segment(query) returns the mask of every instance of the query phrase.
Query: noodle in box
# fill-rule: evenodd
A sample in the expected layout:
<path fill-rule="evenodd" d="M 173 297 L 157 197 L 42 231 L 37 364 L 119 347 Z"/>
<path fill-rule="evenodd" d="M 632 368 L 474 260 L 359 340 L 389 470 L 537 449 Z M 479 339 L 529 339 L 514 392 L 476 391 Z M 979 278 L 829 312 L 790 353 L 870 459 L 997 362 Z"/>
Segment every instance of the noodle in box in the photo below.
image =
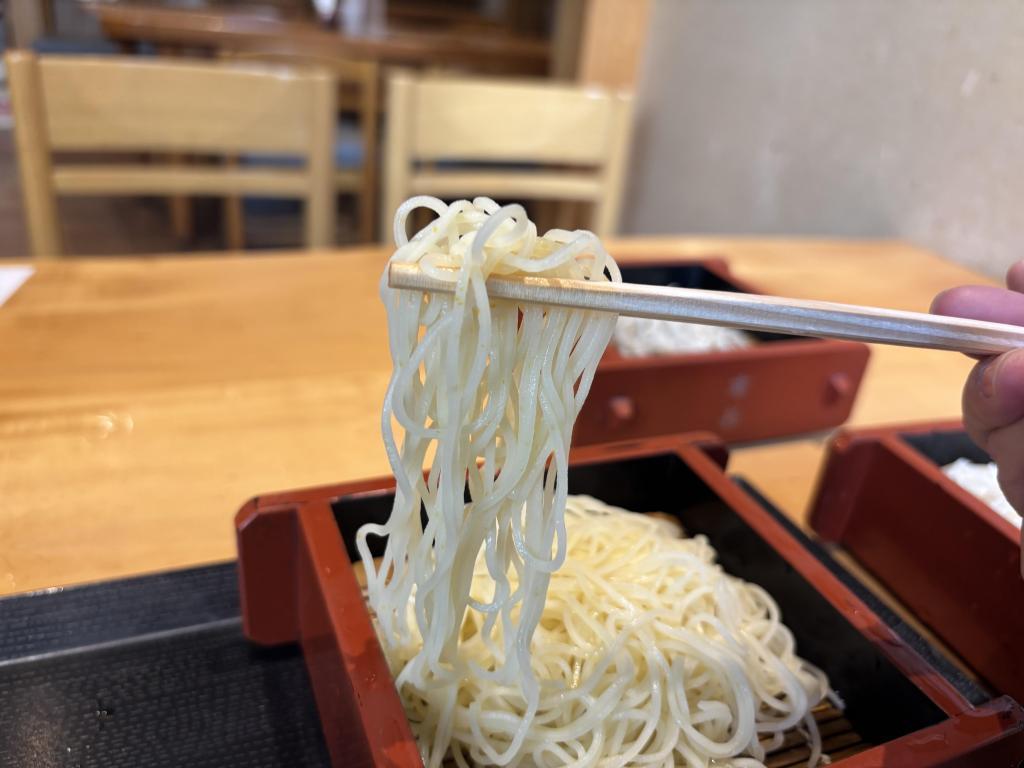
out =
<path fill-rule="evenodd" d="M 618 268 L 592 232 L 553 230 L 540 236 L 520 205 L 500 206 L 486 198 L 448 203 L 421 196 L 405 202 L 396 213 L 394 262 L 413 262 L 425 273 L 455 283 L 454 295 L 380 289 L 387 309 L 393 371 L 381 419 L 386 449 L 396 481 L 394 504 L 387 523 L 364 525 L 357 537 L 379 636 L 425 764 L 537 766 L 762 766 L 767 751 L 793 729 L 803 729 L 811 745 L 810 766 L 824 761 L 811 709 L 833 695 L 823 674 L 801 658 L 772 598 L 763 589 L 723 573 L 707 540 L 688 537 L 667 521 L 614 508 L 595 499 L 571 496 L 567 483 L 569 446 L 574 422 L 615 326 L 615 316 L 573 309 L 490 301 L 485 282 L 490 276 L 524 274 L 598 281 L 620 281 Z M 410 238 L 405 230 L 409 213 L 424 206 L 437 218 Z M 386 539 L 383 558 L 373 561 L 369 541 Z"/>

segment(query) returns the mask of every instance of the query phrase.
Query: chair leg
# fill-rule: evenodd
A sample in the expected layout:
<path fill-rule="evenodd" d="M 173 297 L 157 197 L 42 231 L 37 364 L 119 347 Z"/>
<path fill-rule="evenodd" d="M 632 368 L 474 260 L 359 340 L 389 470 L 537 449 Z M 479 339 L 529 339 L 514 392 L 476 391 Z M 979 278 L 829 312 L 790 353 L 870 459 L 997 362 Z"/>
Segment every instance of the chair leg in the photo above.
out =
<path fill-rule="evenodd" d="M 194 230 L 193 211 L 191 202 L 186 196 L 174 195 L 169 199 L 169 209 L 173 236 L 181 243 L 186 243 L 192 240 Z M 159 45 L 157 51 L 161 56 L 174 57 L 179 57 L 182 52 L 177 45 Z M 183 165 L 187 163 L 187 157 L 181 153 L 172 153 L 167 156 L 167 162 L 171 165 Z"/>
<path fill-rule="evenodd" d="M 226 248 L 233 251 L 244 250 L 245 244 L 244 212 L 241 198 L 237 196 L 229 196 L 223 200 L 223 211 L 225 242 Z"/>
<path fill-rule="evenodd" d="M 357 205 L 359 209 L 359 231 L 361 243 L 370 243 L 375 241 L 375 237 L 376 219 L 377 213 L 373 204 L 375 197 L 375 190 L 364 187 L 356 197 Z"/>
<path fill-rule="evenodd" d="M 17 48 L 30 49 L 34 41 L 46 33 L 45 13 L 37 0 L 12 0 L 8 3 L 6 23 L 13 45 Z"/>
<path fill-rule="evenodd" d="M 193 232 L 193 222 L 191 202 L 187 197 L 175 195 L 170 198 L 169 206 L 172 230 L 174 237 L 181 243 L 185 243 L 191 240 Z"/>
<path fill-rule="evenodd" d="M 181 195 L 172 195 L 169 199 L 169 211 L 172 231 L 173 235 L 180 244 L 190 243 L 194 231 L 193 212 L 191 202 L 189 198 Z M 181 153 L 172 153 L 165 156 L 168 164 L 174 166 L 187 164 L 187 156 Z"/>
<path fill-rule="evenodd" d="M 572 230 L 586 226 L 580 222 L 579 212 L 579 202 L 568 200 L 562 200 L 553 204 L 552 209 L 552 215 L 555 217 L 551 227 Z"/>
<path fill-rule="evenodd" d="M 244 250 L 245 246 L 245 228 L 243 204 L 242 198 L 238 195 L 230 195 L 224 198 L 222 207 L 224 234 L 226 248 L 233 251 Z M 223 161 L 226 167 L 233 168 L 239 166 L 239 157 L 228 154 Z"/>

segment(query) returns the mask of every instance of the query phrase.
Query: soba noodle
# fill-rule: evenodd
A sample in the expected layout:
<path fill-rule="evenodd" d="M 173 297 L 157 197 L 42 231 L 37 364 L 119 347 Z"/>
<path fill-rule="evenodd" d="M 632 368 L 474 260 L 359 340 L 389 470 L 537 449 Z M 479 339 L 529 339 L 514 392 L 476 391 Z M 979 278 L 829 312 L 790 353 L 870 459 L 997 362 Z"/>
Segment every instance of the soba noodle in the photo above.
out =
<path fill-rule="evenodd" d="M 408 261 L 457 286 L 453 297 L 380 289 L 388 311 L 393 372 L 381 418 L 386 448 L 397 481 L 394 507 L 386 524 L 363 526 L 357 538 L 380 637 L 426 764 L 551 766 L 692 765 L 758 766 L 766 753 L 759 736 L 779 744 L 786 729 L 807 728 L 817 764 L 820 745 L 809 710 L 829 692 L 823 675 L 795 656 L 793 639 L 766 592 L 722 573 L 706 540 L 680 538 L 667 522 L 610 508 L 595 500 L 568 496 L 567 465 L 572 426 L 613 329 L 614 316 L 557 308 L 489 302 L 484 282 L 489 275 L 521 272 L 594 280 L 619 280 L 618 269 L 591 232 L 553 230 L 540 237 L 520 206 L 501 207 L 486 198 L 452 204 L 421 196 L 406 202 L 395 215 L 396 261 Z M 409 240 L 406 219 L 419 206 L 432 210 L 438 217 Z M 384 556 L 375 565 L 370 546 L 385 537 Z"/>

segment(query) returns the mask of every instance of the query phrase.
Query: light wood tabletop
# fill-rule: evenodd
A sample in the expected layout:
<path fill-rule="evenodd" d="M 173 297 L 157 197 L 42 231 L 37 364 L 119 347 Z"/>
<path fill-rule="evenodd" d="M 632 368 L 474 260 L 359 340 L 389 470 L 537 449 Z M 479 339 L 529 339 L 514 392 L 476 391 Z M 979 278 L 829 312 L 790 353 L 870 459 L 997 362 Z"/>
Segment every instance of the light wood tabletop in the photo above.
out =
<path fill-rule="evenodd" d="M 388 252 L 378 246 L 330 252 L 47 262 L 0 310 L 0 594 L 116 577 L 233 558 L 232 515 L 245 499 L 257 493 L 385 474 L 388 470 L 379 435 L 379 411 L 389 371 L 384 312 L 375 292 Z M 925 251 L 899 243 L 686 238 L 612 240 L 610 249 L 620 260 L 725 255 L 736 273 L 766 292 L 924 311 L 937 291 L 962 282 L 990 282 Z M 875 347 L 852 419 L 856 425 L 958 416 L 960 387 L 971 363 L 955 353 Z M 802 522 L 821 454 L 823 435 L 737 449 L 731 464 L 797 520 Z"/>
<path fill-rule="evenodd" d="M 504 28 L 428 23 L 421 15 L 402 23 L 403 19 L 388 18 L 372 28 L 327 27 L 301 14 L 213 2 L 202 3 L 187 7 L 169 1 L 86 2 L 83 7 L 95 16 L 105 36 L 126 46 L 145 41 L 166 47 L 214 50 L 253 50 L 270 45 L 303 51 L 320 59 L 367 60 L 396 65 L 457 67 L 494 74 L 543 75 L 548 71 L 550 48 L 548 40 L 520 35 Z"/>

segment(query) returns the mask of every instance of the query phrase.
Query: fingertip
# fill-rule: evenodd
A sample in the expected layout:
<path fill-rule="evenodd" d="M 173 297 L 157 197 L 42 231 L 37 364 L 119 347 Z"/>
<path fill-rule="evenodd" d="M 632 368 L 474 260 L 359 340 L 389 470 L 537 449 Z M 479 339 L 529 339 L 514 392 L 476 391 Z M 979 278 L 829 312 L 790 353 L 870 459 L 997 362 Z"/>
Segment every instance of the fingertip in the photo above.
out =
<path fill-rule="evenodd" d="M 945 289 L 934 297 L 929 310 L 932 314 L 943 315 L 950 315 L 950 310 L 956 303 L 956 294 L 958 288 Z"/>
<path fill-rule="evenodd" d="M 963 285 L 944 290 L 936 296 L 931 305 L 931 313 L 954 317 L 974 318 L 979 319 L 988 312 L 994 297 L 1001 293 L 1006 295 L 1007 291 L 989 286 Z"/>
<path fill-rule="evenodd" d="M 1024 347 L 1019 347 L 996 356 L 994 359 L 1002 365 L 1011 368 L 1024 367 Z"/>
<path fill-rule="evenodd" d="M 1008 288 L 1016 292 L 1024 292 L 1024 259 L 1013 264 L 1008 270 L 1006 276 L 1006 283 Z"/>
<path fill-rule="evenodd" d="M 938 294 L 932 302 L 932 312 L 939 315 L 1018 325 L 1024 325 L 1024 294 L 992 286 L 972 285 L 965 285 L 948 289 Z M 1021 278 L 1024 280 L 1024 270 Z"/>
<path fill-rule="evenodd" d="M 1024 349 L 1017 349 L 992 358 L 984 359 L 976 366 L 971 378 L 971 385 L 975 388 L 979 397 L 989 401 L 991 407 L 1007 424 L 1024 416 Z M 997 427 L 1002 424 L 993 424 Z"/>
<path fill-rule="evenodd" d="M 968 378 L 963 391 L 963 409 L 965 424 L 973 439 L 984 448 L 990 433 L 1024 418 L 1024 348 L 983 360 L 975 366 Z"/>

